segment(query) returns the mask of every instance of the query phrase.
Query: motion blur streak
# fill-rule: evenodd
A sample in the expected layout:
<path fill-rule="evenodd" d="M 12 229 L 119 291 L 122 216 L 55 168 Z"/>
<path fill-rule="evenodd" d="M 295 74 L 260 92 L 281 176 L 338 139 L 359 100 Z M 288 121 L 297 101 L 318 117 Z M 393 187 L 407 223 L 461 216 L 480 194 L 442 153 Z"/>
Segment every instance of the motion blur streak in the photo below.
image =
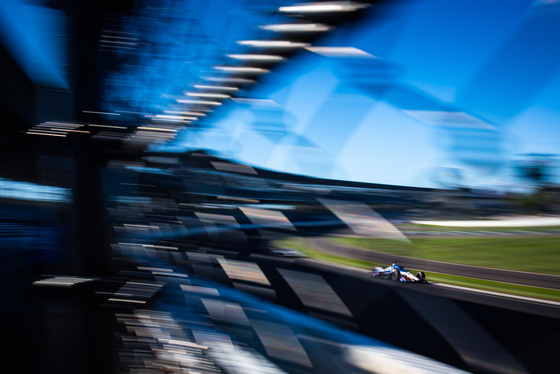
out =
<path fill-rule="evenodd" d="M 560 337 L 560 58 L 560 1 L 552 0 L 315 0 L 0 0 L 0 316 L 4 322 L 0 370 L 22 373 L 358 374 L 427 373 L 521 374 L 554 371 Z"/>
<path fill-rule="evenodd" d="M 375 211 L 365 204 L 355 203 L 350 203 L 342 201 L 331 200 L 322 198 L 317 200 L 322 203 L 325 207 L 331 211 L 347 225 L 356 234 L 363 237 L 373 237 L 383 239 L 390 239 L 408 242 L 407 237 L 402 233 L 397 228 Z"/>
<path fill-rule="evenodd" d="M 230 278 L 235 279 L 239 279 L 257 283 L 261 284 L 270 285 L 270 283 L 266 277 L 259 268 L 257 264 L 239 261 L 222 259 L 216 259 Z"/>
<path fill-rule="evenodd" d="M 30 5 L 27 1 L 15 0 L 2 0 L 0 4 L 0 37 L 4 45 L 7 46 L 31 80 L 38 84 L 59 88 L 68 89 L 67 73 L 64 67 L 67 63 L 67 54 L 65 46 L 65 20 L 63 12 L 36 5 Z"/>
<path fill-rule="evenodd" d="M 35 201 L 63 202 L 68 203 L 72 201 L 71 194 L 71 190 L 64 188 L 53 186 L 40 185 L 28 182 L 15 181 L 3 178 L 0 177 L 0 198 L 17 199 Z"/>
<path fill-rule="evenodd" d="M 278 270 L 299 296 L 303 304 L 315 308 L 351 316 L 352 314 L 334 291 L 322 277 L 318 275 L 299 272 L 283 269 Z"/>
<path fill-rule="evenodd" d="M 269 356 L 279 359 L 290 361 L 303 366 L 311 368 L 313 366 L 303 347 L 293 331 L 283 324 L 276 323 L 265 321 L 260 321 L 254 320 L 252 322 L 252 326 L 264 345 Z"/>
<path fill-rule="evenodd" d="M 514 373 L 518 374 L 527 373 L 527 371 L 514 356 L 501 347 L 499 343 L 488 333 L 479 327 L 475 321 L 451 300 L 440 300 L 429 305 L 418 303 L 414 303 L 414 297 L 412 301 L 415 309 L 421 313 L 431 325 L 440 325 L 445 339 L 452 341 L 458 352 L 470 366 L 474 371 L 479 372 L 490 371 L 496 373 Z M 446 311 L 446 318 L 441 313 L 442 309 Z"/>

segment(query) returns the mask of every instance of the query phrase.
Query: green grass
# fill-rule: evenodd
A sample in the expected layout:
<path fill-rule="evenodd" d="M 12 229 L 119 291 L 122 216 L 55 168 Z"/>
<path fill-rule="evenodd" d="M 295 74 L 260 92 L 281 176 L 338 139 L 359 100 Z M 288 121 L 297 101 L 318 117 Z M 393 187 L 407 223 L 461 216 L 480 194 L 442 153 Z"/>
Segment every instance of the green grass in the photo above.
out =
<path fill-rule="evenodd" d="M 560 291 L 552 289 L 535 287 L 499 282 L 470 278 L 438 273 L 426 272 L 427 281 L 438 283 L 443 283 L 466 287 L 509 294 L 556 301 L 560 301 Z"/>
<path fill-rule="evenodd" d="M 560 301 L 560 291 L 546 288 L 541 288 L 484 280 L 430 272 L 426 272 L 426 277 L 429 282 L 450 284 L 484 290 L 529 297 L 556 301 Z M 342 257 L 329 254 L 313 249 L 311 242 L 302 238 L 294 237 L 278 240 L 275 244 L 280 247 L 287 247 L 294 248 L 301 251 L 310 257 L 330 262 L 362 269 L 365 271 L 371 269 L 373 264 L 371 262 Z M 386 241 L 385 245 L 396 246 L 400 251 L 402 248 L 393 242 Z M 417 270 L 410 269 L 413 273 Z M 373 239 L 364 239 L 368 241 Z M 501 266 L 492 266 L 498 268 Z"/>
<path fill-rule="evenodd" d="M 560 230 L 560 226 L 544 226 L 522 227 L 465 227 L 443 226 L 434 225 L 418 224 L 407 223 L 396 225 L 401 230 L 407 230 L 430 231 L 449 231 L 472 232 L 477 231 L 500 232 L 515 232 L 519 231 L 532 232 L 543 231 Z"/>
<path fill-rule="evenodd" d="M 486 267 L 560 275 L 560 237 L 499 237 L 454 237 L 414 238 L 408 243 L 379 239 L 343 237 L 331 238 L 338 243 L 403 256 L 439 261 Z"/>

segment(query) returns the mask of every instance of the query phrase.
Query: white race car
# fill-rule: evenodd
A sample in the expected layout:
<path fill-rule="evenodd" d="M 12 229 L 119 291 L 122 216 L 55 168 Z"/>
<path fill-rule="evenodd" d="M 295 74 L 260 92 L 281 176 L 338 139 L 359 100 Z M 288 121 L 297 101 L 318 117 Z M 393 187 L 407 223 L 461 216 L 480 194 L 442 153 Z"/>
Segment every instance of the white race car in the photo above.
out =
<path fill-rule="evenodd" d="M 427 283 L 426 279 L 425 274 L 421 271 L 414 275 L 408 271 L 405 267 L 401 266 L 394 262 L 393 264 L 387 267 L 383 267 L 377 266 L 372 267 L 372 271 L 368 273 L 370 277 L 383 277 L 386 279 L 390 279 L 401 282 L 408 282 Z"/>

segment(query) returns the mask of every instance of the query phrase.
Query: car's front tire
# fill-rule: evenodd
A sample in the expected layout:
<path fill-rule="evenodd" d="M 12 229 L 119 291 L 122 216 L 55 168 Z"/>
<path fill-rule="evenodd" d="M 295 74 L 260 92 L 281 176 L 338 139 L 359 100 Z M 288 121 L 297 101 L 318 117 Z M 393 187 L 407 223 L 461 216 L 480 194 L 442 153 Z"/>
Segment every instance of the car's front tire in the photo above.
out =
<path fill-rule="evenodd" d="M 399 281 L 400 279 L 400 272 L 399 270 L 395 270 L 391 275 L 391 279 L 395 281 Z"/>

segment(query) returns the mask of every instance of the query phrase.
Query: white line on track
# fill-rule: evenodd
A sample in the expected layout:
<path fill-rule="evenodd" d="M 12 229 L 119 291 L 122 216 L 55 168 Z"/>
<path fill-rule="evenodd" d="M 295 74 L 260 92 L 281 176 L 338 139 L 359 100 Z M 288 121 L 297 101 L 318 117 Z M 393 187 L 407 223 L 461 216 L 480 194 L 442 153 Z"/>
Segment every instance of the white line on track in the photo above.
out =
<path fill-rule="evenodd" d="M 539 299 L 529 297 L 514 295 L 490 291 L 471 288 L 453 285 L 441 283 L 431 283 L 437 286 L 461 290 L 474 293 L 479 293 L 506 298 L 511 298 L 536 303 L 542 303 L 552 305 L 556 307 L 560 307 L 560 302 L 553 301 L 549 300 Z"/>

